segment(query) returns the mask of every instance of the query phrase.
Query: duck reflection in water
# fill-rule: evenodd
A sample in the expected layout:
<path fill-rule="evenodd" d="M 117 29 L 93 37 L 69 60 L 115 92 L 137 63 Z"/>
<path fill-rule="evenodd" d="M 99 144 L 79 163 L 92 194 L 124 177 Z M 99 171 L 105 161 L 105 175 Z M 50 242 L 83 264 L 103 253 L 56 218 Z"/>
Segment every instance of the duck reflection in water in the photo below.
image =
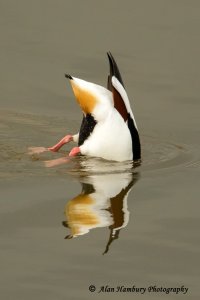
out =
<path fill-rule="evenodd" d="M 83 177 L 80 181 L 82 185 L 82 192 L 74 198 L 68 201 L 65 207 L 65 211 L 66 221 L 62 222 L 65 227 L 69 228 L 70 234 L 65 237 L 67 239 L 73 238 L 88 233 L 92 228 L 109 227 L 109 237 L 104 254 L 108 252 L 111 244 L 114 240 L 119 238 L 119 231 L 128 225 L 129 219 L 129 214 L 127 202 L 128 196 L 129 193 L 139 177 L 138 173 L 117 173 L 115 174 L 94 175 L 87 177 Z"/>

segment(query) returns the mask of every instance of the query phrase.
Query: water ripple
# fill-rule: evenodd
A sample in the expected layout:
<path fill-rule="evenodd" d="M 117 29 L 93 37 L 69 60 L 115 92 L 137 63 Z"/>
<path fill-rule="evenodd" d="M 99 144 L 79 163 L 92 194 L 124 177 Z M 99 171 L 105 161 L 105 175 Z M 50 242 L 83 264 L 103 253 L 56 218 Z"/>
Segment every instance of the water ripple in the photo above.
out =
<path fill-rule="evenodd" d="M 62 176 L 68 174 L 75 176 L 86 176 L 94 174 L 131 173 L 137 166 L 137 171 L 148 174 L 148 172 L 154 172 L 158 170 L 169 170 L 188 167 L 197 168 L 200 166 L 199 149 L 195 149 L 187 145 L 179 144 L 178 141 L 165 141 L 159 138 L 148 135 L 141 136 L 142 144 L 142 163 L 137 165 L 130 162 L 119 162 L 107 161 L 99 158 L 79 157 L 72 158 L 65 164 L 57 166 L 53 168 L 45 168 L 44 162 L 63 157 L 67 157 L 69 151 L 60 151 L 59 153 L 53 153 L 49 152 L 36 155 L 27 155 L 27 148 L 33 145 L 44 146 L 50 146 L 46 143 L 53 141 L 52 134 L 57 140 L 60 136 L 56 132 L 63 131 L 65 127 L 75 133 L 77 124 L 73 123 L 70 126 L 65 119 L 57 119 L 49 117 L 29 115 L 9 112 L 7 114 L 4 112 L 1 125 L 0 161 L 1 162 L 0 175 L 3 179 L 27 175 L 34 176 L 45 176 L 49 175 L 58 176 Z M 67 149 L 70 150 L 72 146 L 68 144 Z"/>

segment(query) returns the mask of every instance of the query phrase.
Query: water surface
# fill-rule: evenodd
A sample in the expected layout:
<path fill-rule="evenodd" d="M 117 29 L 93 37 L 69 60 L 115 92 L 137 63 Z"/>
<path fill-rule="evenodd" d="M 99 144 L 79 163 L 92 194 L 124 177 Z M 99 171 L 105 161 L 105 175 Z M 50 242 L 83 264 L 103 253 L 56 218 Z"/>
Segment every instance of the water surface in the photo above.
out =
<path fill-rule="evenodd" d="M 87 289 L 92 283 L 98 290 L 103 286 L 117 287 L 118 285 L 144 287 L 152 285 L 167 287 L 188 287 L 187 299 L 198 299 L 199 294 L 199 170 L 200 165 L 199 152 L 200 148 L 199 135 L 199 77 L 199 14 L 200 4 L 195 1 L 126 1 L 122 3 L 102 1 L 95 4 L 91 1 L 35 1 L 31 3 L 20 1 L 1 1 L 1 52 L 0 126 L 1 138 L 0 142 L 1 214 L 0 223 L 1 299 L 87 299 L 98 296 L 97 292 L 92 293 Z M 107 80 L 108 64 L 105 52 L 111 50 L 119 65 L 130 99 L 140 131 L 142 146 L 142 165 L 133 167 L 131 163 L 116 163 L 94 158 L 77 157 L 54 167 L 46 167 L 46 162 L 66 157 L 73 145 L 67 145 L 58 153 L 45 153 L 28 155 L 28 146 L 51 146 L 67 133 L 77 133 L 80 124 L 81 114 L 69 85 L 64 78 L 64 72 L 104 85 Z M 100 297 L 104 299 L 113 299 L 117 297 L 142 298 L 139 294 L 104 292 Z M 163 299 L 164 293 L 146 293 L 147 299 Z M 167 299 L 177 299 L 177 295 L 169 293 Z"/>

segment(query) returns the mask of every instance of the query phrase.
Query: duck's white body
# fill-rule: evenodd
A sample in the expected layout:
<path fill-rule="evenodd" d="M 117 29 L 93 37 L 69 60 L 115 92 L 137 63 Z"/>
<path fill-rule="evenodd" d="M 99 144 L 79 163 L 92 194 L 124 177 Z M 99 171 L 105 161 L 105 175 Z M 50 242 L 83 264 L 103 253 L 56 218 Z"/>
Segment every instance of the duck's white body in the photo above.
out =
<path fill-rule="evenodd" d="M 132 145 L 131 136 L 127 126 L 117 111 L 113 108 L 111 108 L 105 119 L 97 123 L 92 133 L 80 148 L 81 149 L 81 153 L 85 155 L 101 157 L 108 160 L 123 161 L 132 159 Z"/>
<path fill-rule="evenodd" d="M 101 157 L 108 160 L 123 161 L 132 159 L 132 143 L 130 131 L 128 128 L 127 124 L 119 113 L 114 106 L 113 96 L 111 92 L 103 87 L 77 78 L 73 78 L 72 85 L 77 99 L 84 112 L 84 116 L 91 112 L 92 115 L 97 122 L 93 130 L 86 140 L 84 141 L 83 145 L 79 146 L 81 154 L 90 156 L 94 156 Z M 90 100 L 84 99 L 85 95 L 83 94 L 90 95 Z"/>
<path fill-rule="evenodd" d="M 73 148 L 69 155 L 70 156 L 74 156 L 79 153 L 85 155 L 99 157 L 109 160 L 121 161 L 132 160 L 136 160 L 140 159 L 140 141 L 136 123 L 125 88 L 124 87 L 120 73 L 116 63 L 110 52 L 108 55 L 110 66 L 110 74 L 108 77 L 108 82 L 107 89 L 103 87 L 93 83 L 67 75 L 64 75 L 70 80 L 74 93 L 83 113 L 83 119 L 79 133 L 73 136 L 69 135 L 65 137 L 57 144 L 48 150 L 56 151 L 64 144 L 70 141 L 78 142 L 78 147 Z"/>

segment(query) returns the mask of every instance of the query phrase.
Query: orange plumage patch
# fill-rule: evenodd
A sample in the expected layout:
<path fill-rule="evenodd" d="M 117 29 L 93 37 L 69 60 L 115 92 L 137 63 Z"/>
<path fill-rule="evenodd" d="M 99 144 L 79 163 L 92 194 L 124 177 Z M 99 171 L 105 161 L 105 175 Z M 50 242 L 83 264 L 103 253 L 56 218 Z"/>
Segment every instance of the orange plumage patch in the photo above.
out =
<path fill-rule="evenodd" d="M 65 209 L 65 213 L 68 223 L 69 227 L 70 227 L 72 235 L 75 235 L 80 233 L 81 231 L 81 227 L 84 226 L 90 226 L 98 224 L 99 222 L 98 218 L 92 209 L 92 205 L 94 204 L 94 201 L 89 195 L 81 194 L 76 197 L 68 202 Z"/>
<path fill-rule="evenodd" d="M 78 102 L 83 112 L 85 112 L 85 114 L 90 114 L 93 110 L 97 103 L 97 101 L 96 97 L 92 94 L 82 89 L 72 80 L 71 79 L 71 83 L 73 90 L 73 91 Z"/>

